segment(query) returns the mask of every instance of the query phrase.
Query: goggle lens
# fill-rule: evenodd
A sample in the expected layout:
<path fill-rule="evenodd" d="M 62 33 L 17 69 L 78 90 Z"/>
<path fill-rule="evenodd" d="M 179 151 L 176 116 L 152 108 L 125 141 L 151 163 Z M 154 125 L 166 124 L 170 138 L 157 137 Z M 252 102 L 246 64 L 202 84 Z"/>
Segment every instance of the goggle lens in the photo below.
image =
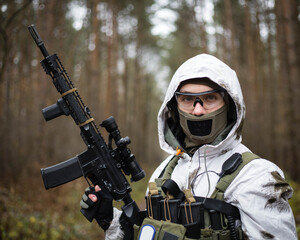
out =
<path fill-rule="evenodd" d="M 217 90 L 213 90 L 200 93 L 177 92 L 176 91 L 175 95 L 178 105 L 182 110 L 191 111 L 193 110 L 197 102 L 199 102 L 202 106 L 204 108 L 207 110 L 213 109 L 219 106 L 223 103 L 224 91 L 219 89 Z"/>

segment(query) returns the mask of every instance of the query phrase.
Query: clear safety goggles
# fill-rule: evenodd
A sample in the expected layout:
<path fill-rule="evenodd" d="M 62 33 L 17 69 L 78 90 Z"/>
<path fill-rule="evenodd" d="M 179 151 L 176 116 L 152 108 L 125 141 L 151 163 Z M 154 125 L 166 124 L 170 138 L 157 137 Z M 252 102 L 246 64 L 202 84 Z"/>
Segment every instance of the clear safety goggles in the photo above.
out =
<path fill-rule="evenodd" d="M 224 102 L 223 97 L 224 99 L 224 90 L 222 89 L 216 89 L 218 90 L 213 90 L 199 93 L 179 92 L 175 92 L 175 95 L 178 105 L 179 108 L 186 111 L 192 111 L 198 102 L 199 102 L 204 109 L 208 110 L 213 109 L 219 106 Z"/>

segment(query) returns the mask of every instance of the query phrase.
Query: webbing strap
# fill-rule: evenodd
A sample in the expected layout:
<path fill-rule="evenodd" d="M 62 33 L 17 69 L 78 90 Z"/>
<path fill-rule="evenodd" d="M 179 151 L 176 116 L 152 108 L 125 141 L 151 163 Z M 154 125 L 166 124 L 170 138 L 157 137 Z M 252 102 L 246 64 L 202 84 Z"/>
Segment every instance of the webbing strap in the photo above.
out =
<path fill-rule="evenodd" d="M 222 200 L 224 199 L 224 193 L 228 187 L 234 179 L 239 173 L 244 166 L 253 160 L 256 159 L 261 158 L 255 154 L 251 152 L 244 152 L 242 155 L 242 162 L 237 169 L 237 170 L 230 174 L 223 176 L 219 181 L 216 186 L 214 191 L 211 196 L 211 198 Z"/>
<path fill-rule="evenodd" d="M 165 169 L 165 170 L 162 178 L 164 183 L 166 180 L 171 178 L 172 172 L 173 172 L 175 167 L 177 164 L 180 157 L 175 155 L 170 161 Z"/>
<path fill-rule="evenodd" d="M 157 187 L 160 193 L 164 196 L 164 194 L 162 190 L 161 192 L 161 187 L 166 181 L 167 180 L 171 178 L 171 175 L 174 169 L 177 164 L 180 157 L 175 155 L 174 155 L 172 159 L 169 162 L 163 171 L 161 176 L 160 177 L 155 179 L 155 181 L 157 185 Z"/>

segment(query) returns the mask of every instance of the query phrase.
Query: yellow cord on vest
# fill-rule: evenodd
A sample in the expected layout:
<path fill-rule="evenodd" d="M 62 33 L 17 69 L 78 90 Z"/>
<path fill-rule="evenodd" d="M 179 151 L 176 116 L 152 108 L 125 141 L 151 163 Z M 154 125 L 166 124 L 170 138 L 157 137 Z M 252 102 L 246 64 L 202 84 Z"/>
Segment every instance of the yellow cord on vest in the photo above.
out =
<path fill-rule="evenodd" d="M 148 211 L 149 209 L 148 214 L 149 218 L 153 219 L 153 212 L 151 198 L 152 195 L 157 195 L 159 193 L 157 187 L 156 183 L 154 182 L 149 182 L 149 192 L 147 198 L 148 201 L 147 202 Z"/>
<path fill-rule="evenodd" d="M 167 198 L 165 198 L 164 201 L 164 211 L 165 219 L 167 222 L 171 222 L 171 216 L 170 212 L 169 203 L 168 204 L 169 199 Z M 166 213 L 168 209 L 169 220 L 167 217 L 167 214 Z"/>
<path fill-rule="evenodd" d="M 149 206 L 147 206 L 149 211 L 148 212 L 148 217 L 151 219 L 153 219 L 153 212 L 151 199 L 151 195 L 148 195 L 147 198 L 148 202 L 147 200 L 147 205 Z"/>
<path fill-rule="evenodd" d="M 184 205 L 185 215 L 187 224 L 193 223 L 193 216 L 191 206 L 191 202 L 185 202 Z M 191 222 L 189 222 L 187 209 L 186 205 L 189 204 L 189 209 Z"/>
<path fill-rule="evenodd" d="M 186 205 L 189 204 L 189 208 L 191 223 L 193 223 L 193 216 L 191 207 L 191 203 L 196 202 L 196 201 L 192 194 L 190 189 L 185 189 L 184 192 L 186 199 L 184 206 L 186 220 L 188 224 L 190 223 L 188 218 L 188 214 Z"/>

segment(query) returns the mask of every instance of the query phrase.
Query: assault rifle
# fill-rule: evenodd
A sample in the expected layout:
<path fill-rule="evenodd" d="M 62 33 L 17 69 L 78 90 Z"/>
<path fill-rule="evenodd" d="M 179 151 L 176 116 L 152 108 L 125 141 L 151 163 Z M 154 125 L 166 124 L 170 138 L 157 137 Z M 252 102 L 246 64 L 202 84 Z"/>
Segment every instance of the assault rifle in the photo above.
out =
<path fill-rule="evenodd" d="M 47 75 L 51 76 L 54 85 L 61 96 L 56 103 L 43 109 L 42 112 L 46 121 L 48 121 L 62 115 L 71 116 L 80 129 L 80 134 L 84 142 L 87 146 L 87 150 L 70 159 L 58 164 L 45 168 L 40 169 L 45 188 L 50 189 L 74 180 L 83 176 L 87 181 L 90 186 L 98 185 L 102 188 L 106 188 L 111 194 L 114 200 L 118 201 L 122 201 L 126 204 L 122 208 L 124 214 L 131 223 L 135 223 L 137 214 L 140 210 L 130 196 L 131 187 L 124 174 L 131 175 L 131 181 L 138 181 L 145 177 L 145 173 L 139 165 L 127 145 L 131 142 L 128 137 L 122 138 L 117 125 L 113 117 L 109 117 L 99 125 L 105 128 L 109 135 L 109 142 L 107 145 L 93 120 L 90 110 L 84 104 L 77 90 L 68 75 L 61 62 L 56 54 L 50 55 L 46 49 L 34 25 L 30 25 L 28 29 L 35 42 L 40 49 L 44 57 L 41 64 Z M 86 218 L 91 222 L 96 212 L 88 212 L 82 209 L 81 211 Z M 112 140 L 114 140 L 116 147 L 112 148 Z"/>

